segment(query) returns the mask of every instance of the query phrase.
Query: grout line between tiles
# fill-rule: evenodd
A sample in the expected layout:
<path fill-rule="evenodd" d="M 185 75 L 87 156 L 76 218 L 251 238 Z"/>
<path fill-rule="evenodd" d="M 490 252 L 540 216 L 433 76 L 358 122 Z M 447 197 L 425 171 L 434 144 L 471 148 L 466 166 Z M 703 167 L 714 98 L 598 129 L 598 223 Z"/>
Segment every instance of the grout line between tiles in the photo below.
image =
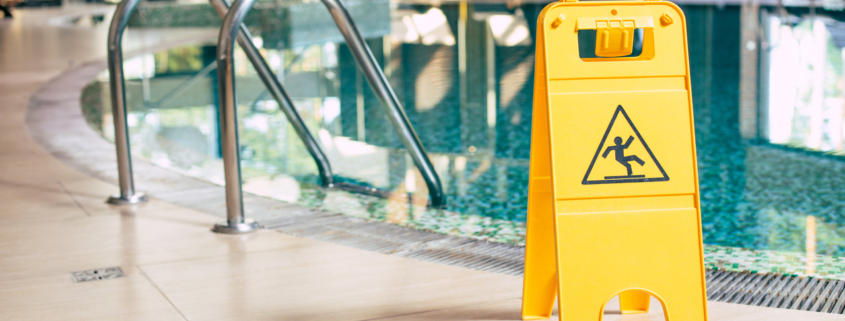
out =
<path fill-rule="evenodd" d="M 276 251 L 285 250 L 288 248 L 282 247 L 277 248 L 271 248 L 262 250 L 246 251 L 242 252 L 213 255 L 206 256 L 193 258 L 183 259 L 182 258 L 166 261 L 150 263 L 144 266 L 151 267 L 155 267 L 163 265 L 185 262 L 199 261 L 203 260 L 224 258 L 228 257 L 245 256 L 250 254 L 254 254 L 271 252 Z M 314 240 L 312 241 L 333 245 L 337 245 L 337 244 L 329 242 L 318 240 Z M 297 237 L 289 234 L 286 234 L 279 231 L 271 230 L 267 230 L 280 233 L 293 237 Z M 316 245 L 307 245 L 310 246 L 318 246 Z"/>
<path fill-rule="evenodd" d="M 79 208 L 83 210 L 88 217 L 91 217 L 91 214 L 89 212 L 75 197 L 64 185 L 61 181 L 57 181 L 58 185 L 63 189 Z"/>
<path fill-rule="evenodd" d="M 136 267 L 141 275 L 163 296 L 168 302 L 180 315 L 183 319 L 187 321 L 188 319 L 182 312 L 158 286 L 143 270 L 140 266 L 136 266 Z"/>
<path fill-rule="evenodd" d="M 474 304 L 464 305 L 447 308 L 429 310 L 417 312 L 401 314 L 381 317 L 366 319 L 362 319 L 357 321 L 367 321 L 384 320 L 388 320 L 394 318 L 424 314 L 433 312 L 444 311 L 452 310 L 467 307 L 474 307 L 486 305 L 514 300 L 518 300 L 521 298 L 515 298 L 511 299 L 497 300 L 492 301 L 482 302 Z"/>

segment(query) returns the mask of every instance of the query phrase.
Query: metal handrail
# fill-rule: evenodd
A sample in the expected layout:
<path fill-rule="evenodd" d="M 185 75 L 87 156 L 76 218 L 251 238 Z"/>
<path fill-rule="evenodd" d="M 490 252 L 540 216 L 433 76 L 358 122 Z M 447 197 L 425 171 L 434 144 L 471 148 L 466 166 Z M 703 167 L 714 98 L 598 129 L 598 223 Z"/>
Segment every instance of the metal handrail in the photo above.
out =
<path fill-rule="evenodd" d="M 123 0 L 118 4 L 109 29 L 108 42 L 108 66 L 110 78 L 110 85 L 113 117 L 115 132 L 115 140 L 120 194 L 109 197 L 108 203 L 116 205 L 136 204 L 145 202 L 148 198 L 144 193 L 135 191 L 132 170 L 130 148 L 128 138 L 128 129 L 126 113 L 126 105 L 124 84 L 122 49 L 122 36 L 132 12 L 141 0 Z"/>
<path fill-rule="evenodd" d="M 235 42 L 241 28 L 243 19 L 255 0 L 236 0 L 224 17 L 218 40 L 217 55 L 218 87 L 222 153 L 224 169 L 227 221 L 219 223 L 214 227 L 213 231 L 223 233 L 249 232 L 257 228 L 256 222 L 246 220 L 244 215 L 239 143 L 238 138 L 236 90 L 235 92 L 234 55 Z"/>
<path fill-rule="evenodd" d="M 268 65 L 255 46 L 251 35 L 245 25 L 240 24 L 240 33 L 237 38 L 238 42 L 253 66 L 259 76 L 264 83 L 266 88 L 275 99 L 284 113 L 297 134 L 316 163 L 321 180 L 322 186 L 330 188 L 333 184 L 333 175 L 329 160 L 306 126 L 295 108 L 292 100 L 278 79 L 273 73 Z M 227 0 L 208 0 L 222 18 L 224 18 L 229 10 L 230 5 Z"/>
<path fill-rule="evenodd" d="M 213 231 L 225 233 L 240 233 L 252 231 L 258 227 L 255 222 L 244 218 L 236 108 L 232 57 L 235 39 L 241 41 L 242 47 L 256 67 L 257 71 L 276 99 L 315 159 L 321 172 L 322 184 L 331 187 L 332 177 L 328 160 L 305 127 L 283 87 L 267 68 L 266 63 L 252 44 L 251 36 L 241 22 L 256 0 L 238 0 L 225 15 L 218 41 L 218 53 L 217 57 L 221 138 L 226 186 L 227 221 L 216 225 Z M 321 0 L 330 12 L 372 88 L 388 113 L 392 123 L 426 182 L 433 207 L 441 207 L 446 204 L 441 182 L 393 90 L 342 2 L 338 0 Z M 108 199 L 111 204 L 131 204 L 146 201 L 146 194 L 134 191 L 128 134 L 121 46 L 122 35 L 131 14 L 141 0 L 123 0 L 117 7 L 109 32 L 108 55 L 118 168 L 121 193 Z M 217 11 L 221 14 L 226 4 L 221 0 L 210 0 Z"/>
<path fill-rule="evenodd" d="M 394 128 L 397 132 L 426 183 L 428 188 L 432 207 L 439 208 L 445 206 L 445 197 L 440 179 L 435 170 L 430 160 L 395 93 L 364 39 L 358 30 L 345 6 L 341 0 L 320 0 L 326 6 L 344 37 L 349 48 L 371 87 L 385 109 Z"/>
<path fill-rule="evenodd" d="M 244 214 L 237 122 L 237 98 L 235 94 L 234 62 L 233 55 L 237 36 L 242 27 L 243 19 L 257 0 L 236 0 L 229 9 L 223 21 L 218 41 L 217 53 L 218 71 L 218 88 L 220 108 L 221 137 L 224 167 L 224 177 L 226 185 L 226 199 L 227 221 L 215 225 L 214 231 L 228 233 L 247 232 L 257 227 L 253 221 L 245 219 Z M 330 12 L 360 67 L 388 113 L 392 123 L 399 134 L 405 146 L 427 183 L 432 207 L 441 207 L 446 204 L 440 180 L 397 98 L 385 76 L 343 4 L 340 0 L 321 0 Z"/>
<path fill-rule="evenodd" d="M 130 144 L 128 139 L 127 110 L 125 96 L 125 80 L 123 72 L 122 37 L 131 15 L 141 0 L 123 0 L 118 4 L 110 26 L 108 40 L 108 65 L 110 77 L 110 86 L 115 133 L 115 138 L 120 194 L 111 196 L 107 202 L 114 205 L 135 204 L 145 202 L 148 198 L 144 193 L 135 191 L 132 168 Z M 326 187 L 331 187 L 333 183 L 333 174 L 327 157 L 308 130 L 295 108 L 289 96 L 284 88 L 278 81 L 263 58 L 253 44 L 251 36 L 246 28 L 242 26 L 242 33 L 238 39 L 244 51 L 267 88 L 279 104 L 281 109 L 285 114 L 317 165 L 322 185 Z M 209 0 L 211 4 L 223 18 L 226 14 L 229 4 L 224 0 Z M 165 101 L 171 97 L 173 93 L 180 91 L 184 88 L 177 88 L 159 102 Z M 210 65 L 205 68 L 215 68 Z"/>

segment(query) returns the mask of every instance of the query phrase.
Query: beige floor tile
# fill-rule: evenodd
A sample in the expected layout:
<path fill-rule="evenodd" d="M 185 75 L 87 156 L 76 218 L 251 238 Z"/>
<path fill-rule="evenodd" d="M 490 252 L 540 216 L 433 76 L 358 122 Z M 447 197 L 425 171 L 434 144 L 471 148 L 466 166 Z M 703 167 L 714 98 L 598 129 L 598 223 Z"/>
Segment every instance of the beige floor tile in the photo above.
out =
<path fill-rule="evenodd" d="M 521 303 L 520 299 L 512 299 L 502 301 L 463 306 L 455 308 L 439 310 L 432 310 L 419 313 L 401 315 L 379 319 L 377 320 L 395 321 L 434 320 L 450 321 L 467 320 L 521 320 Z M 549 320 L 557 320 L 556 314 Z"/>
<path fill-rule="evenodd" d="M 4 144 L 0 144 L 3 147 L 0 150 L 0 155 L 19 154 L 32 154 L 42 152 L 42 148 L 29 144 L 19 143 L 15 142 L 15 143 Z"/>
<path fill-rule="evenodd" d="M 10 182 L 0 179 L 0 225 L 17 224 L 32 224 L 46 220 L 58 220 L 87 217 L 86 213 L 62 187 L 59 182 L 29 183 Z"/>
<path fill-rule="evenodd" d="M 237 255 L 244 252 L 261 251 L 283 248 L 300 244 L 303 240 L 266 230 L 246 235 L 222 235 L 209 232 L 216 218 L 203 214 L 185 210 L 180 212 L 153 212 L 138 214 L 104 215 L 57 221 L 47 221 L 36 224 L 12 224 L 0 225 L 0 272 L 0 281 L 11 279 L 36 277 L 71 271 L 113 266 L 123 267 L 181 260 L 191 260 L 219 256 Z"/>
<path fill-rule="evenodd" d="M 234 256 L 147 266 L 140 267 L 188 319 L 205 320 L 360 320 L 415 313 L 518 298 L 521 290 L 521 278 L 440 265 L 317 242 L 309 242 L 304 245 L 285 249 Z"/>
<path fill-rule="evenodd" d="M 109 196 L 118 194 L 120 190 L 118 186 L 114 184 L 110 184 L 97 179 L 85 178 L 86 179 L 66 180 L 60 182 L 65 189 L 84 210 L 91 215 L 106 214 L 119 214 L 121 210 L 129 209 L 132 210 L 140 208 L 155 207 L 156 204 L 151 204 L 147 203 L 136 206 L 116 206 L 105 203 Z"/>
<path fill-rule="evenodd" d="M 379 319 L 386 321 L 405 321 L 440 320 L 444 321 L 485 320 L 521 320 L 521 300 L 515 299 L 449 309 L 439 310 Z M 709 320 L 714 321 L 812 321 L 845 320 L 845 316 L 840 315 L 757 307 L 717 302 L 708 302 Z M 665 319 L 660 302 L 652 297 L 651 308 L 648 314 L 622 315 L 619 311 L 618 298 L 614 298 L 608 302 L 604 316 L 603 321 L 664 321 Z M 556 311 L 549 320 L 558 320 Z"/>
<path fill-rule="evenodd" d="M 185 211 L 186 215 L 199 215 L 207 219 L 214 220 L 207 214 L 191 210 L 175 205 L 161 201 L 153 197 L 147 202 L 141 204 L 117 206 L 109 204 L 106 201 L 109 196 L 119 194 L 119 189 L 115 184 L 111 184 L 97 179 L 87 178 L 82 179 L 68 180 L 59 182 L 64 189 L 85 212 L 90 216 L 101 215 L 133 214 L 144 215 L 154 213 L 180 211 Z"/>
<path fill-rule="evenodd" d="M 69 273 L 58 274 L 31 279 L 0 282 L 0 318 L 4 320 L 185 320 L 180 314 L 158 290 L 141 274 L 133 268 L 126 271 L 127 277 L 123 278 L 90 282 L 74 283 Z"/>
<path fill-rule="evenodd" d="M 52 204 L 46 201 L 40 204 L 30 205 L 3 205 L 0 209 L 0 226 L 30 224 L 39 224 L 45 221 L 53 221 L 80 218 L 88 216 L 85 212 L 72 202 Z"/>
<path fill-rule="evenodd" d="M 0 180 L 8 182 L 28 183 L 67 180 L 75 180 L 89 177 L 81 173 L 62 163 L 48 154 L 40 148 L 22 149 L 11 155 L 0 153 Z M 7 145 L 0 144 L 4 150 Z"/>

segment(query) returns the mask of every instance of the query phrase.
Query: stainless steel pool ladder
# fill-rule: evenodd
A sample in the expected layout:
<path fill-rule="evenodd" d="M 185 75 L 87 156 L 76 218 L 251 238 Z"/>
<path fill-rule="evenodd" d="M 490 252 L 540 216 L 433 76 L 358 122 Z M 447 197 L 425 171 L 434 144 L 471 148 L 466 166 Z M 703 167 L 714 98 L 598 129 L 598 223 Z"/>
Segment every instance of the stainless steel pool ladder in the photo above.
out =
<path fill-rule="evenodd" d="M 108 203 L 119 205 L 140 203 L 147 200 L 146 194 L 135 191 L 134 187 L 130 148 L 127 125 L 122 52 L 122 35 L 130 17 L 140 0 L 124 0 L 118 5 L 110 27 L 108 41 L 108 66 L 110 74 L 111 94 L 115 131 L 115 141 L 117 157 L 120 194 L 110 197 Z M 325 187 L 331 187 L 333 183 L 333 174 L 327 157 L 308 130 L 295 108 L 293 103 L 283 86 L 273 74 L 269 67 L 254 45 L 250 32 L 242 25 L 238 41 L 260 77 L 269 91 L 275 99 L 316 163 L 321 180 L 321 184 Z M 222 18 L 227 14 L 229 4 L 224 0 L 208 0 Z"/>
<path fill-rule="evenodd" d="M 216 225 L 213 230 L 222 233 L 243 233 L 255 230 L 258 224 L 244 218 L 234 83 L 233 62 L 234 39 L 238 40 L 268 88 L 279 103 L 317 163 L 324 185 L 331 186 L 332 176 L 328 160 L 305 127 L 283 87 L 273 75 L 251 41 L 251 36 L 241 22 L 256 0 L 235 1 L 234 8 L 225 15 L 218 42 L 217 60 L 220 103 L 220 125 L 226 186 L 227 220 Z M 394 92 L 342 2 L 338 0 L 322 0 L 331 14 L 372 88 L 389 114 L 391 122 L 399 134 L 406 148 L 426 182 L 433 207 L 441 207 L 446 204 L 441 182 Z M 128 204 L 146 201 L 146 195 L 134 190 L 128 137 L 121 46 L 122 34 L 132 13 L 140 0 L 123 0 L 117 7 L 109 32 L 108 54 L 118 166 L 121 194 L 110 198 L 109 202 L 115 204 Z M 209 0 L 220 15 L 227 10 L 225 0 Z"/>
<path fill-rule="evenodd" d="M 217 53 L 219 95 L 224 169 L 226 184 L 227 220 L 228 226 L 218 224 L 213 230 L 223 233 L 236 232 L 250 228 L 244 217 L 239 155 L 235 87 L 235 80 L 233 71 L 235 39 L 242 27 L 242 21 L 257 0 L 236 0 L 224 18 L 218 42 Z M 432 206 L 441 207 L 445 202 L 440 181 L 430 161 L 394 92 L 343 4 L 340 0 L 321 0 L 328 9 L 374 91 L 389 114 L 392 124 L 399 134 L 405 146 L 428 185 Z"/>
<path fill-rule="evenodd" d="M 242 26 L 242 21 L 257 0 L 236 0 L 224 18 L 218 42 L 217 52 L 219 95 L 224 166 L 226 185 L 227 213 L 229 227 L 219 225 L 214 229 L 224 233 L 227 228 L 236 229 L 241 224 L 245 224 L 243 210 L 237 123 L 233 52 L 235 39 Z M 321 0 L 330 12 L 359 66 L 362 70 L 373 90 L 385 108 L 394 127 L 427 184 L 432 207 L 442 207 L 445 203 L 441 182 L 394 92 L 366 43 L 354 23 L 348 11 L 341 0 Z"/>

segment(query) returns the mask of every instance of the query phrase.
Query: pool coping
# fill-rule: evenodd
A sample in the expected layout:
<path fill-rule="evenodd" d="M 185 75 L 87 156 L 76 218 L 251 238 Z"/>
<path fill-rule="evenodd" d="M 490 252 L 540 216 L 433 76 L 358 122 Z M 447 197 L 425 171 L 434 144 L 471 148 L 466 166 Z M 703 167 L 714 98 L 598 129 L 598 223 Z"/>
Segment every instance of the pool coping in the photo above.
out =
<path fill-rule="evenodd" d="M 371 251 L 478 270 L 515 275 L 522 275 L 524 251 L 522 246 L 487 241 L 469 237 L 449 235 L 355 217 L 339 213 L 310 208 L 244 192 L 245 216 L 256 220 L 265 228 L 296 236 L 325 241 Z M 112 184 L 118 180 L 117 176 L 115 147 L 89 125 L 82 112 L 81 100 L 83 89 L 107 67 L 105 60 L 94 60 L 68 69 L 41 87 L 31 96 L 26 115 L 26 122 L 30 135 L 53 156 L 71 167 L 90 176 Z M 225 191 L 223 186 L 184 175 L 153 164 L 141 158 L 133 157 L 134 180 L 137 190 L 145 192 L 153 198 L 220 217 L 225 217 Z M 210 40 L 206 39 L 185 39 L 155 45 L 141 50 L 123 53 L 127 58 L 176 46 Z"/>

